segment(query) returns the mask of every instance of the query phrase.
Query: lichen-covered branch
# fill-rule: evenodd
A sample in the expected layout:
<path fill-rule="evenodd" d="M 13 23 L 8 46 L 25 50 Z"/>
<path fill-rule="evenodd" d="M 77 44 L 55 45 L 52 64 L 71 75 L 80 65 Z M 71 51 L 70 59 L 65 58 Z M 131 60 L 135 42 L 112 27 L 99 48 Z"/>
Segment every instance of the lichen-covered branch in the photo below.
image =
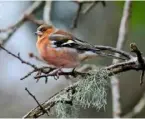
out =
<path fill-rule="evenodd" d="M 128 61 L 116 64 L 113 64 L 105 68 L 110 71 L 109 75 L 112 76 L 112 75 L 124 72 L 131 70 L 142 70 L 142 69 L 139 64 L 137 58 L 134 58 Z M 77 87 L 78 83 L 77 81 L 76 83 L 72 84 L 73 85 L 66 87 L 68 88 L 63 89 L 59 92 L 52 96 L 47 100 L 43 103 L 42 104 L 43 108 L 46 108 L 44 109 L 50 111 L 52 107 L 56 104 L 56 100 L 55 102 L 56 97 L 63 94 L 68 92 L 69 90 L 73 90 Z M 40 106 L 37 107 L 33 109 L 24 116 L 23 118 L 33 118 L 35 114 L 35 117 L 40 117 L 42 114 L 43 116 L 43 114 L 40 108 L 38 107 Z M 71 75 L 71 72 L 70 73 Z M 81 72 L 80 73 L 81 75 Z"/>
<path fill-rule="evenodd" d="M 120 73 L 128 71 L 133 70 L 137 71 L 145 69 L 145 67 L 142 67 L 139 62 L 138 59 L 138 57 L 135 57 L 127 61 L 115 64 L 110 65 L 110 66 L 104 68 L 106 69 L 110 72 L 109 73 L 108 75 L 110 76 Z M 54 95 L 42 104 L 43 108 L 44 108 L 49 111 L 50 111 L 53 106 L 57 103 L 55 100 L 57 96 L 61 95 L 68 92 L 68 90 L 76 90 L 74 89 L 78 86 L 78 82 L 75 83 L 68 87 L 62 90 Z M 43 114 L 39 107 L 36 107 L 36 108 L 27 113 L 24 117 L 25 118 L 30 118 L 34 117 L 35 114 L 35 117 L 40 117 L 42 114 L 43 116 Z M 140 110 L 139 106 L 137 106 L 136 109 L 137 109 L 139 110 L 132 110 L 135 112 L 139 112 L 137 111 Z M 76 75 L 83 75 L 85 74 L 80 72 Z M 145 58 L 142 57 L 143 60 L 145 60 Z M 70 76 L 72 73 L 73 72 L 70 72 Z M 139 102 L 142 104 L 142 101 Z"/>
<path fill-rule="evenodd" d="M 145 69 L 145 66 L 140 64 L 140 59 L 137 53 L 138 52 L 134 52 L 136 53 L 136 57 L 132 57 L 131 59 L 118 63 L 110 65 L 110 66 L 105 67 L 103 68 L 109 71 L 108 76 L 111 76 L 120 73 L 132 70 L 136 70 L 137 71 L 141 70 L 141 71 Z M 21 58 L 19 54 L 17 55 L 14 54 L 9 51 L 2 46 L 0 44 L 0 48 L 7 52 L 9 54 L 21 61 L 22 63 L 27 65 L 34 69 L 30 72 L 24 77 L 21 79 L 24 79 L 31 75 L 33 73 L 38 73 L 38 75 L 34 77 L 37 79 L 43 77 L 47 78 L 46 79 L 50 76 L 56 76 L 58 75 L 54 73 L 50 73 L 52 72 L 56 69 L 46 66 L 48 67 L 42 67 L 38 68 L 37 66 L 26 61 Z M 56 103 L 55 97 L 63 94 L 68 92 L 68 90 L 73 90 L 77 87 L 78 83 L 79 82 L 77 82 L 72 85 L 66 88 L 54 95 L 45 102 L 42 105 L 43 108 L 49 112 L 49 111 L 58 101 Z M 91 75 L 86 72 L 83 72 L 83 69 L 82 71 L 60 72 L 59 75 L 68 76 L 66 75 L 76 77 L 81 75 L 82 76 L 87 75 Z M 32 110 L 26 115 L 23 117 L 38 117 L 44 114 L 40 108 L 40 106 Z M 141 54 L 141 59 L 145 61 L 145 59 Z M 133 45 L 139 50 L 135 44 Z M 119 50 L 116 51 L 119 52 Z M 121 51 L 124 52 L 126 51 Z M 61 101 L 60 99 L 59 102 Z M 48 114 L 49 115 L 52 113 Z M 113 50 L 115 50 L 114 48 Z M 126 52 L 125 54 L 127 54 Z M 46 81 L 47 83 L 47 80 Z"/>

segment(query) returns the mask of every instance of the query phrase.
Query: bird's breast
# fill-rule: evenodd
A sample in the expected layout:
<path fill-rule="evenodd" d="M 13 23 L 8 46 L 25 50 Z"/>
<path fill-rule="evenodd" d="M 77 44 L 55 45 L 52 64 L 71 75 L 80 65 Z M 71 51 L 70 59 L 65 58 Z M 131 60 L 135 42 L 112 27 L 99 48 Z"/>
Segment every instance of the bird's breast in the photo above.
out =
<path fill-rule="evenodd" d="M 77 52 L 73 49 L 69 48 L 55 48 L 47 46 L 43 46 L 43 47 L 40 52 L 41 55 L 43 59 L 47 62 L 49 62 L 47 63 L 55 66 L 58 67 L 72 68 L 77 66 L 78 64 L 79 66 L 79 61 Z"/>

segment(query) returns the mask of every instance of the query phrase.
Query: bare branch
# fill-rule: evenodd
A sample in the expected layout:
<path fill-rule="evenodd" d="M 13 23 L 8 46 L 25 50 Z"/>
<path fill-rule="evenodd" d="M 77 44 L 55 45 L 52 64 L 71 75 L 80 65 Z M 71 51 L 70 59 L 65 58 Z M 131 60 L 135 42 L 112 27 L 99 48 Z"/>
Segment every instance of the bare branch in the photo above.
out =
<path fill-rule="evenodd" d="M 78 75 L 82 75 L 86 73 L 84 73 L 75 71 L 71 72 L 73 71 L 69 72 L 61 72 L 60 71 L 59 76 L 64 75 L 66 76 L 69 75 L 76 77 L 74 76 Z M 36 79 L 41 78 L 45 77 L 44 78 L 48 77 L 53 76 L 53 77 L 57 75 L 55 73 L 49 74 L 51 73 L 47 74 L 46 74 L 34 77 Z"/>
<path fill-rule="evenodd" d="M 123 13 L 120 25 L 118 37 L 116 48 L 120 50 L 121 50 L 125 41 L 127 32 L 128 30 L 128 25 L 129 19 L 131 8 L 131 4 L 132 4 L 130 0 L 126 0 L 125 4 L 124 5 Z M 115 77 L 112 77 L 111 83 L 112 87 L 112 96 L 113 104 L 112 102 L 113 106 L 113 117 L 116 118 L 120 118 L 121 111 L 120 96 L 119 81 L 118 77 L 117 76 L 113 76 Z M 114 58 L 113 63 L 117 63 L 120 61 L 116 59 L 115 60 Z M 119 54 L 116 54 L 114 55 L 119 56 Z"/>
<path fill-rule="evenodd" d="M 99 2 L 101 2 L 104 7 L 106 5 L 105 1 L 88 1 L 82 0 L 84 1 L 80 0 L 78 0 L 74 2 L 78 3 L 79 6 L 78 7 L 77 12 L 73 20 L 73 22 L 71 26 L 71 28 L 76 28 L 78 23 L 80 12 L 81 14 L 81 11 L 83 4 L 88 3 L 90 3 L 90 5 L 86 8 L 85 9 L 83 12 L 83 14 L 85 14 L 89 12 L 94 6 L 95 5 Z"/>
<path fill-rule="evenodd" d="M 33 58 L 37 60 L 38 61 L 45 63 L 42 59 L 35 55 L 31 52 L 31 53 L 28 54 L 30 58 Z"/>
<path fill-rule="evenodd" d="M 130 112 L 123 116 L 123 118 L 129 118 L 133 117 L 138 114 L 144 109 L 145 105 L 145 94 L 144 92 L 143 96 L 142 96 L 137 104 L 137 105 L 134 106 L 134 107 Z"/>
<path fill-rule="evenodd" d="M 4 39 L 2 39 L 1 44 L 5 44 L 7 41 L 19 27 L 26 21 L 26 17 L 24 16 L 29 16 L 30 15 L 39 8 L 39 7 L 42 3 L 42 1 L 36 1 L 25 11 L 17 22 L 11 26 L 7 27 L 9 28 L 4 29 L 0 29 L 0 33 L 3 32 L 7 32 L 7 37 Z"/>
<path fill-rule="evenodd" d="M 38 80 L 39 78 L 44 77 L 46 79 L 45 81 L 47 82 L 47 77 L 50 76 L 54 76 L 55 78 L 56 74 L 51 74 L 50 72 L 54 71 L 55 69 L 56 71 L 56 68 L 48 67 L 49 66 L 45 67 L 41 67 L 39 68 L 35 65 L 30 63 L 30 62 L 24 60 L 19 56 L 21 55 L 16 55 L 12 53 L 8 50 L 4 48 L 4 47 L 0 45 L 0 48 L 7 52 L 9 54 L 21 61 L 23 63 L 32 67 L 34 69 L 28 73 L 23 77 L 20 79 L 23 80 L 29 76 L 36 72 L 39 72 L 36 74 L 40 74 L 42 73 L 45 75 L 38 75 L 34 78 Z M 128 54 L 127 52 L 119 50 L 116 49 L 108 46 L 96 46 L 99 48 L 103 50 L 105 50 L 117 52 L 121 54 L 124 53 L 124 54 Z M 58 75 L 69 75 L 75 76 L 75 73 L 74 72 L 70 72 L 72 73 L 70 74 L 67 72 L 62 72 Z M 39 58 L 34 56 L 33 53 L 30 53 L 29 55 L 30 57 L 34 57 L 39 59 Z M 130 56 L 131 58 L 131 55 Z"/>
<path fill-rule="evenodd" d="M 106 2 L 104 1 L 95 1 L 91 3 L 89 4 L 91 5 L 87 5 L 89 6 L 85 8 L 82 13 L 85 14 L 89 12 L 98 2 L 101 2 L 104 7 L 106 6 Z M 86 0 L 86 2 L 87 2 L 87 1 Z"/>
<path fill-rule="evenodd" d="M 70 91 L 68 90 L 75 90 L 76 86 L 77 88 L 78 83 L 78 82 L 74 84 L 64 89 L 63 89 L 59 92 L 50 97 L 49 99 L 42 104 L 41 104 L 43 108 L 46 108 L 44 109 L 50 112 L 52 107 L 59 101 L 55 99 L 57 98 L 56 97 L 60 95 L 62 95 L 68 92 Z M 33 109 L 24 116 L 23 118 L 34 118 L 34 114 L 36 119 L 38 117 L 39 117 L 44 114 L 42 112 L 39 107 L 38 105 L 37 107 Z"/>
<path fill-rule="evenodd" d="M 44 74 L 46 75 L 50 73 L 55 70 L 56 70 L 56 68 L 48 67 L 49 66 L 45 67 L 36 68 L 29 72 L 19 80 L 24 80 L 25 79 L 34 73 L 37 73 L 35 77 L 36 77 L 38 78 L 34 78 L 37 79 L 37 83 L 38 82 L 40 78 L 39 79 L 39 75 L 40 77 L 42 72 Z M 47 78 L 48 80 L 47 76 L 43 76 L 42 74 L 42 76 L 46 79 L 45 82 L 46 84 L 47 82 Z"/>
<path fill-rule="evenodd" d="M 37 71 L 35 69 L 33 70 L 28 73 L 23 77 L 19 80 L 24 80 L 25 79 Z"/>
<path fill-rule="evenodd" d="M 7 52 L 9 54 L 21 61 L 21 63 L 23 63 L 30 66 L 31 67 L 35 69 L 37 69 L 37 67 L 33 64 L 30 63 L 26 61 L 21 58 L 19 52 L 18 55 L 16 55 L 12 53 L 0 45 L 0 48 Z"/>
<path fill-rule="evenodd" d="M 33 70 L 28 73 L 23 77 L 19 80 L 23 80 L 29 76 L 36 72 L 44 73 L 45 74 L 49 73 L 57 68 L 47 67 L 41 67 L 39 68 L 35 65 L 29 62 L 24 60 L 21 58 L 19 52 L 18 55 L 13 54 L 13 53 L 6 49 L 2 46 L 0 44 L 0 48 L 7 52 L 9 54 L 16 58 L 20 61 L 21 61 L 21 63 L 25 64 L 33 68 Z"/>
<path fill-rule="evenodd" d="M 42 112 L 47 114 L 47 116 L 49 116 L 48 112 L 44 109 L 36 98 L 26 87 L 25 89 L 28 93 L 36 102 L 42 111 Z"/>
<path fill-rule="evenodd" d="M 132 50 L 131 51 L 135 53 L 136 53 L 138 60 L 138 61 L 143 68 L 145 66 L 144 58 L 143 60 L 142 54 L 138 48 L 135 43 L 131 43 L 130 46 Z M 140 85 L 144 84 L 143 83 L 144 72 L 145 70 L 143 69 L 140 77 Z"/>
<path fill-rule="evenodd" d="M 133 108 L 132 110 L 131 108 L 131 111 L 123 116 L 123 118 L 129 118 L 133 117 L 138 114 L 144 109 L 145 105 L 145 93 L 143 93 L 143 95 L 138 102 Z M 131 43 L 133 44 L 130 44 L 130 46 L 132 50 L 132 52 L 136 53 L 137 57 L 137 59 L 141 67 L 142 67 L 145 67 L 144 57 L 143 59 L 142 54 L 140 51 L 137 47 L 135 43 Z M 140 83 L 142 86 L 143 82 L 144 72 L 145 72 L 144 68 L 142 70 L 142 72 L 140 78 Z"/>
<path fill-rule="evenodd" d="M 77 26 L 77 25 L 79 18 L 80 12 L 82 8 L 83 3 L 79 3 L 78 6 L 79 4 L 77 11 L 77 12 L 73 19 L 73 24 L 72 22 L 71 28 L 76 28 Z"/>
<path fill-rule="evenodd" d="M 34 23 L 35 24 L 39 25 L 46 24 L 43 20 L 40 20 L 36 19 L 32 14 L 30 15 L 25 15 L 25 19 L 30 21 Z"/>
<path fill-rule="evenodd" d="M 43 12 L 43 19 L 46 24 L 51 25 L 52 25 L 51 18 L 51 10 L 52 4 L 52 0 L 48 0 L 50 1 L 46 1 Z"/>

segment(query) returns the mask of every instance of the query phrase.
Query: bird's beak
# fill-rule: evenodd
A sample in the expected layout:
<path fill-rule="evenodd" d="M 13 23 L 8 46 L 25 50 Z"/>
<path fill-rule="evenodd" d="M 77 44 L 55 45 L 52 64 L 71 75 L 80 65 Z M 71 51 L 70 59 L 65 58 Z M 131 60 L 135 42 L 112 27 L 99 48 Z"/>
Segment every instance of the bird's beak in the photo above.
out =
<path fill-rule="evenodd" d="M 36 31 L 38 32 L 35 32 L 35 34 L 40 36 L 44 34 L 40 31 Z"/>

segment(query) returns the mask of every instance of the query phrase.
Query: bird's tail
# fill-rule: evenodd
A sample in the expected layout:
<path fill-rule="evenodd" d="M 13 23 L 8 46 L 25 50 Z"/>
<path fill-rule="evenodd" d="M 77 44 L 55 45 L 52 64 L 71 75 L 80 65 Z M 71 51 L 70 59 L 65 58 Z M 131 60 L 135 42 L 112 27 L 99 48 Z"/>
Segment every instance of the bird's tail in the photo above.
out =
<path fill-rule="evenodd" d="M 100 56 L 106 57 L 110 57 L 116 59 L 126 60 L 126 58 L 113 55 L 114 54 L 105 53 L 99 50 L 100 51 L 96 50 L 96 54 L 98 54 Z"/>
<path fill-rule="evenodd" d="M 101 54 L 101 56 L 112 57 L 116 59 L 126 60 L 126 58 L 116 56 L 112 54 L 108 54 L 105 53 Z"/>

